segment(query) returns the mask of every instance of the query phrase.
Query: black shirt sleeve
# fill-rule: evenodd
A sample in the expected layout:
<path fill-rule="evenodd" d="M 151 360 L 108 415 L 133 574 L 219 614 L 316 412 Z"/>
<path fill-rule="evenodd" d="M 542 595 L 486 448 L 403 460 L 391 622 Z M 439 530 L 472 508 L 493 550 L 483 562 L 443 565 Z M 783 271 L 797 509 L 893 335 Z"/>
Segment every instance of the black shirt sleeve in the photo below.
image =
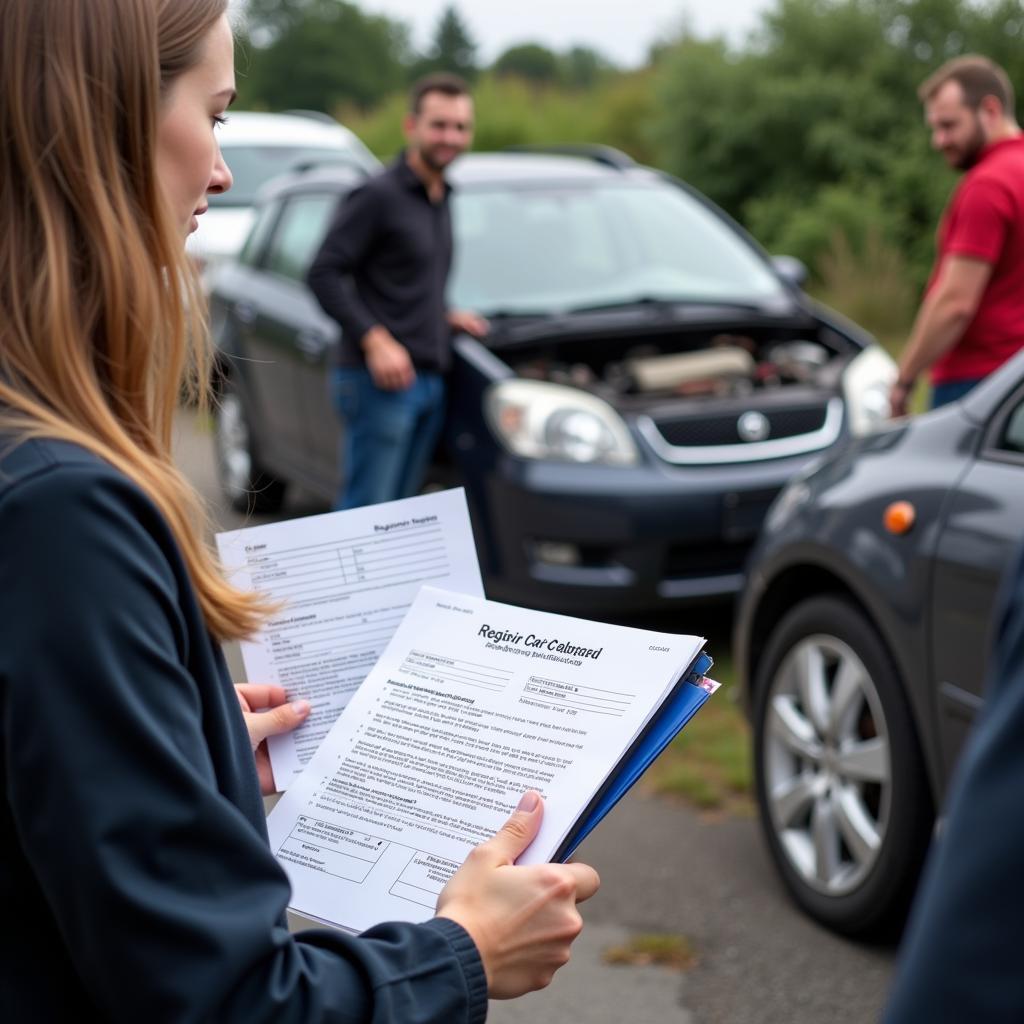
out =
<path fill-rule="evenodd" d="M 379 321 L 360 296 L 354 277 L 356 270 L 364 263 L 378 233 L 383 199 L 378 190 L 370 183 L 355 189 L 342 199 L 335 217 L 307 274 L 307 282 L 324 311 L 339 323 L 353 345 L 358 348 L 365 334 Z"/>
<path fill-rule="evenodd" d="M 227 678 L 200 679 L 188 670 L 191 646 L 209 640 L 189 624 L 178 550 L 155 509 L 134 485 L 110 469 L 58 466 L 7 488 L 0 500 L 0 735 L 14 848 L 3 853 L 6 862 L 24 861 L 41 890 L 62 942 L 52 959 L 69 961 L 104 1020 L 132 1022 L 395 1022 L 483 1021 L 486 1011 L 486 983 L 475 945 L 453 921 L 382 925 L 359 938 L 324 929 L 292 936 L 283 923 L 289 883 L 255 826 L 221 791 L 207 739 L 213 707 L 205 688 L 219 687 L 222 711 Z M 47 984 L 46 964 L 40 964 L 40 982 Z"/>

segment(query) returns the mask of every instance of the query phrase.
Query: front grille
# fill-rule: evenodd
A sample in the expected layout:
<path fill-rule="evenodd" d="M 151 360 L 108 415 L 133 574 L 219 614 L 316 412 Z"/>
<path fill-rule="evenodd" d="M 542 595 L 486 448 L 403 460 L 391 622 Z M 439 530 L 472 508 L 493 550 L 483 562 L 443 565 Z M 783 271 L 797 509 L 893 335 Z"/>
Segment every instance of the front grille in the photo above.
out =
<path fill-rule="evenodd" d="M 739 434 L 739 424 L 742 413 L 732 412 L 725 413 L 697 414 L 685 416 L 659 416 L 654 421 L 658 431 L 667 443 L 676 447 L 703 447 L 744 444 L 749 442 Z M 825 401 L 808 406 L 772 409 L 764 408 L 757 410 L 767 420 L 768 432 L 761 440 L 778 440 L 812 433 L 821 429 L 825 424 L 827 409 Z"/>

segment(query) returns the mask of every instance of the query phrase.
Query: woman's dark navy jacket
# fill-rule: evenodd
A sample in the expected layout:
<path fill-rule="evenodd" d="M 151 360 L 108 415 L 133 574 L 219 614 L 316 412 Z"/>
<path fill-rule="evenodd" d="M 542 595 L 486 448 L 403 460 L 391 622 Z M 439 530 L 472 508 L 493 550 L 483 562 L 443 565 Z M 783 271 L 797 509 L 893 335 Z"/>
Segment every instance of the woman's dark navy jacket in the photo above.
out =
<path fill-rule="evenodd" d="M 292 936 L 286 928 L 287 879 L 268 849 L 262 804 L 247 735 L 221 652 L 208 635 L 179 550 L 164 520 L 138 487 L 100 460 L 72 444 L 32 441 L 0 449 L 0 767 L 4 796 L 0 817 L 0 906 L 4 919 L 0 971 L 0 1020 L 7 1023 L 91 1020 L 163 1022 L 443 1022 L 482 1021 L 486 1013 L 486 980 L 474 943 L 455 922 L 380 926 L 359 939 L 323 929 Z"/>

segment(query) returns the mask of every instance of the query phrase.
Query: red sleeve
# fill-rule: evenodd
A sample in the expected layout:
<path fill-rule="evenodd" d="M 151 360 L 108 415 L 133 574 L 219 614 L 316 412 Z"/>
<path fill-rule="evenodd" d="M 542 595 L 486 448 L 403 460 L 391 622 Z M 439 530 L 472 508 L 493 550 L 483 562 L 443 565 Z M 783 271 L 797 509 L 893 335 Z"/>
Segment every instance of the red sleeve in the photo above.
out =
<path fill-rule="evenodd" d="M 1011 199 L 1002 185 L 992 180 L 984 179 L 967 183 L 958 198 L 955 215 L 950 224 L 944 247 L 945 254 L 970 256 L 991 264 L 998 263 L 1012 221 L 1013 213 Z"/>

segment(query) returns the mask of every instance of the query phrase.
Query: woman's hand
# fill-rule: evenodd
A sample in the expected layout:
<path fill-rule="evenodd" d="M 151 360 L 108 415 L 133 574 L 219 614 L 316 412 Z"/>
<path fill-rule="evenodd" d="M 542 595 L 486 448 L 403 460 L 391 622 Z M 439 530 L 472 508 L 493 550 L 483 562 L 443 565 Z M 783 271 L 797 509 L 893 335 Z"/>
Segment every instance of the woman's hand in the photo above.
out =
<path fill-rule="evenodd" d="M 236 684 L 235 688 L 253 749 L 262 793 L 265 797 L 276 792 L 266 741 L 267 737 L 292 731 L 304 722 L 309 715 L 310 703 L 302 699 L 288 704 L 284 688 L 278 685 L 264 684 Z"/>
<path fill-rule="evenodd" d="M 517 866 L 513 863 L 536 836 L 544 812 L 540 796 L 532 791 L 525 794 L 516 811 L 494 838 L 476 847 L 442 891 L 437 904 L 437 914 L 463 925 L 475 942 L 483 962 L 491 998 L 510 998 L 548 986 L 556 970 L 569 961 L 571 944 L 583 926 L 576 905 L 596 893 L 601 880 L 591 867 L 578 863 Z"/>

